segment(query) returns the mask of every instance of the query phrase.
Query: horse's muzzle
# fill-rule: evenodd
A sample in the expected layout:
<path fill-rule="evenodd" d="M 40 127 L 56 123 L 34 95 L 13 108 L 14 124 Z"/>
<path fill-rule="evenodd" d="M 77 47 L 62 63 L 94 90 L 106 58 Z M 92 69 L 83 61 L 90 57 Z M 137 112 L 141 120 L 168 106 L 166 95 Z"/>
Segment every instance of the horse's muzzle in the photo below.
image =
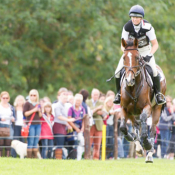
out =
<path fill-rule="evenodd" d="M 135 82 L 135 79 L 133 78 L 128 80 L 128 78 L 125 78 L 127 86 L 134 86 Z"/>

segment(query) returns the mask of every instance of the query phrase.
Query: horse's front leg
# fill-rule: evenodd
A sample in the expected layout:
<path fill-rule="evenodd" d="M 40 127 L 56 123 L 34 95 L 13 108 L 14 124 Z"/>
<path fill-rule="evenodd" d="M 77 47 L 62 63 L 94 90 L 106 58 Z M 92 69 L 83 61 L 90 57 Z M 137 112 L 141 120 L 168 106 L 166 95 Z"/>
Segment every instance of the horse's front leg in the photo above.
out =
<path fill-rule="evenodd" d="M 148 105 L 145 107 L 144 108 L 140 116 L 141 126 L 141 137 L 143 141 L 143 146 L 145 149 L 146 150 L 150 150 L 152 149 L 152 145 L 148 139 L 147 124 L 147 119 L 151 114 L 151 107 L 152 106 Z"/>
<path fill-rule="evenodd" d="M 132 134 L 128 132 L 126 125 L 126 123 L 128 119 L 126 111 L 123 109 L 122 108 L 121 114 L 122 114 L 121 118 L 120 131 L 124 134 L 124 138 L 128 141 L 130 142 L 136 140 L 136 139 L 135 135 Z"/>

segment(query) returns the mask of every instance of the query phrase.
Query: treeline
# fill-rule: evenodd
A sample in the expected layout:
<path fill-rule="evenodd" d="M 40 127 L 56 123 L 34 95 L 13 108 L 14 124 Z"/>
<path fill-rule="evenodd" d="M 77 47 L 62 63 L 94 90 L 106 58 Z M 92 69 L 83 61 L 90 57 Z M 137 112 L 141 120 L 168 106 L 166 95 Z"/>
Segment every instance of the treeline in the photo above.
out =
<path fill-rule="evenodd" d="M 139 4 L 145 8 L 145 18 L 152 23 L 155 28 L 160 47 L 155 55 L 157 63 L 162 67 L 166 75 L 168 86 L 168 94 L 175 95 L 175 68 L 175 61 L 174 57 L 175 49 L 175 21 L 174 14 L 175 4 L 174 0 L 163 1 L 161 0 L 154 1 L 130 0 L 75 0 L 6 0 L 0 2 L 0 91 L 5 90 L 9 91 L 13 99 L 18 94 L 26 95 L 30 89 L 35 88 L 39 90 L 41 96 L 47 95 L 54 98 L 58 89 L 63 86 L 76 92 L 83 87 L 90 91 L 94 86 L 105 92 L 110 89 L 115 90 L 114 81 L 106 84 L 106 79 L 110 77 L 114 72 L 118 62 L 122 54 L 120 50 L 121 34 L 123 25 L 129 20 L 128 11 L 132 5 Z"/>

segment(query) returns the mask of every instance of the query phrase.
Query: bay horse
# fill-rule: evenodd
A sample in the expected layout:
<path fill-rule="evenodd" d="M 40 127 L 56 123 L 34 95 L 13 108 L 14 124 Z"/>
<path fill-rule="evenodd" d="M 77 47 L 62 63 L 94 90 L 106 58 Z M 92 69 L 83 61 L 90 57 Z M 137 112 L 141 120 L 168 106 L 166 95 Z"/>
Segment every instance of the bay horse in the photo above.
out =
<path fill-rule="evenodd" d="M 122 39 L 122 46 L 125 48 L 123 56 L 123 60 L 125 72 L 124 78 L 121 84 L 121 115 L 122 115 L 121 120 L 120 130 L 124 135 L 125 139 L 129 141 L 134 141 L 136 145 L 136 151 L 137 155 L 143 155 L 143 149 L 141 145 L 141 140 L 143 146 L 146 151 L 147 149 L 147 154 L 145 162 L 148 163 L 153 163 L 153 157 L 152 157 L 154 149 L 154 141 L 156 130 L 156 126 L 159 120 L 163 106 L 163 105 L 152 104 L 152 99 L 154 99 L 154 91 L 148 80 L 148 76 L 145 69 L 145 63 L 143 59 L 139 53 L 138 46 L 138 39 L 132 40 L 126 40 Z M 164 78 L 161 82 L 161 91 L 165 96 L 166 88 L 166 80 L 161 68 L 157 66 L 159 70 L 164 77 Z M 152 125 L 150 133 L 150 138 L 148 138 L 147 127 L 147 118 L 151 116 L 152 114 Z M 129 118 L 132 123 L 134 131 L 133 133 L 129 133 L 126 126 L 126 123 Z M 140 122 L 136 119 L 140 119 Z"/>

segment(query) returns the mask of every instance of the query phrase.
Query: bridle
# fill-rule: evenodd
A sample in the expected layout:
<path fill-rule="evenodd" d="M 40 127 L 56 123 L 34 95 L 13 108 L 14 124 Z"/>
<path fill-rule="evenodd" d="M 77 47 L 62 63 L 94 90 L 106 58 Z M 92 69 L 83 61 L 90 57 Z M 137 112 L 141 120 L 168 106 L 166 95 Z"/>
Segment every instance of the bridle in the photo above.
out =
<path fill-rule="evenodd" d="M 124 65 L 124 68 L 129 68 L 127 72 L 125 73 L 128 73 L 130 71 L 133 73 L 135 78 L 141 73 L 141 69 L 143 68 L 145 64 L 144 65 L 142 61 L 143 59 L 139 53 L 139 65 L 135 66 L 128 66 Z M 136 50 L 139 52 L 140 51 L 136 48 L 137 49 L 126 49 L 123 51 Z M 133 68 L 139 68 L 135 74 L 133 70 L 132 71 Z"/>
<path fill-rule="evenodd" d="M 141 72 L 141 71 L 145 65 L 145 64 L 141 55 L 139 53 L 139 65 L 135 66 L 128 66 L 124 65 L 124 68 L 129 68 L 129 69 L 126 73 L 130 71 L 133 72 L 135 79 Z M 144 86 L 144 82 L 142 77 L 141 77 L 141 81 L 138 86 L 138 87 L 133 89 L 135 89 L 135 96 L 132 95 L 132 93 L 128 92 L 126 88 L 125 86 L 125 91 L 130 98 L 134 101 L 134 111 L 136 111 L 136 105 L 137 101 L 142 89 Z M 139 52 L 140 51 L 136 48 L 137 49 L 126 49 L 123 51 L 136 50 Z M 134 68 L 138 68 L 137 72 L 135 74 L 134 71 L 132 69 Z M 140 75 L 142 76 L 142 74 Z"/>

